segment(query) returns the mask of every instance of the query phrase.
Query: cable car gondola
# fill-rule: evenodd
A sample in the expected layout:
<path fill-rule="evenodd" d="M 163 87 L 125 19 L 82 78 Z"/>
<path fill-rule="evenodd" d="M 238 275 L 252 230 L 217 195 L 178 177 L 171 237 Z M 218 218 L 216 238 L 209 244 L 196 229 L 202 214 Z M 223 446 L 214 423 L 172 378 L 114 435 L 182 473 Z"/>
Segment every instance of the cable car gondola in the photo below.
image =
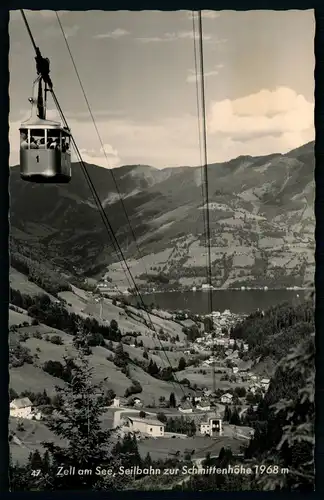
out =
<path fill-rule="evenodd" d="M 37 77 L 34 83 L 34 90 L 38 86 L 38 93 L 37 97 L 28 98 L 32 105 L 31 117 L 20 125 L 20 172 L 22 180 L 38 183 L 68 183 L 71 179 L 71 155 L 70 151 L 71 133 L 67 127 L 62 126 L 60 122 L 52 121 L 46 119 L 46 100 L 47 92 L 51 90 L 52 86 L 47 84 L 52 81 L 48 78 L 49 67 L 49 61 L 42 58 L 42 63 L 46 62 L 48 70 L 47 77 L 42 73 Z M 45 80 L 44 97 L 42 81 Z"/>

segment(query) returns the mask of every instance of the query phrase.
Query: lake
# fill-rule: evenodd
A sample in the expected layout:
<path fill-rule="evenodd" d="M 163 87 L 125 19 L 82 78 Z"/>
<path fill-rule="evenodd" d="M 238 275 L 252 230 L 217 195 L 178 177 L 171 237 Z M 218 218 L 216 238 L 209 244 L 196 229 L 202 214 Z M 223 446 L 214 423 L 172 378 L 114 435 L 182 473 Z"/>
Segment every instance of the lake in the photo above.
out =
<path fill-rule="evenodd" d="M 258 309 L 265 309 L 283 302 L 287 302 L 297 305 L 302 302 L 309 291 L 279 289 L 281 290 L 270 290 L 266 291 L 260 290 L 248 290 L 244 291 L 238 290 L 213 290 L 213 310 L 222 312 L 227 309 L 234 313 L 239 313 L 248 314 Z M 208 292 L 203 291 L 171 292 L 142 295 L 144 303 L 148 305 L 152 303 L 156 304 L 162 309 L 175 311 L 176 310 L 190 310 L 190 312 L 198 314 L 207 314 L 209 310 Z M 135 304 L 139 301 L 134 297 L 126 297 L 131 303 Z"/>

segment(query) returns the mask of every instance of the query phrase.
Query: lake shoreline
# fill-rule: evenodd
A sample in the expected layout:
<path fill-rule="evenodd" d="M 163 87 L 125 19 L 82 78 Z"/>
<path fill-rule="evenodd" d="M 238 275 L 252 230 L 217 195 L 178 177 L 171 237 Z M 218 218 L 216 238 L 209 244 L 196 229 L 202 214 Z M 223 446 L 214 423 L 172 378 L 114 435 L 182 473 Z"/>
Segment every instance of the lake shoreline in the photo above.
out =
<path fill-rule="evenodd" d="M 305 289 L 295 289 L 291 290 L 283 289 L 264 290 L 262 294 L 260 289 L 240 291 L 240 290 L 226 289 L 228 290 L 212 290 L 212 311 L 221 312 L 228 310 L 232 313 L 237 314 L 250 314 L 257 310 L 265 310 L 280 303 L 287 302 L 296 305 L 303 302 L 309 296 L 309 290 Z M 142 294 L 142 298 L 146 306 L 153 306 L 162 310 L 175 312 L 176 311 L 190 312 L 192 314 L 203 315 L 210 314 L 210 294 L 200 290 L 201 291 L 169 292 L 157 292 L 149 294 Z M 119 299 L 127 301 L 134 306 L 141 302 L 137 296 L 127 295 Z"/>
<path fill-rule="evenodd" d="M 260 291 L 267 292 L 280 291 L 287 291 L 296 292 L 301 291 L 303 292 L 310 291 L 308 292 L 315 291 L 315 287 L 298 287 L 276 288 L 266 287 L 268 288 L 259 287 L 251 288 L 253 287 L 239 288 L 218 288 L 214 287 L 211 291 L 224 292 L 241 291 L 239 292 Z M 182 293 L 186 293 L 190 292 L 193 293 L 202 292 L 206 295 L 210 290 L 208 289 L 199 289 L 195 290 L 189 289 L 174 289 L 170 290 L 164 290 L 144 291 L 140 291 L 141 296 L 161 294 Z M 135 298 L 138 294 L 133 294 L 129 292 L 115 292 L 104 290 L 99 291 L 104 295 L 110 296 L 113 298 L 127 297 L 131 298 Z"/>
<path fill-rule="evenodd" d="M 257 288 L 247 287 L 243 289 L 241 288 L 215 288 L 217 287 L 213 288 L 212 287 L 211 291 L 225 291 L 223 292 L 230 291 L 228 292 L 234 291 L 238 291 L 242 292 L 249 291 L 265 291 L 263 292 L 272 291 L 315 291 L 315 288 L 304 287 L 288 288 L 267 288 L 267 289 L 260 287 L 261 288 L 255 287 Z M 177 290 L 175 289 L 173 290 L 167 290 L 169 291 L 162 290 L 158 290 L 147 292 L 141 292 L 141 295 L 151 295 L 165 293 L 178 293 L 191 292 L 193 293 L 200 292 L 207 293 L 211 290 L 206 289 L 199 289 L 195 290 L 189 289 L 181 289 Z M 135 297 L 137 296 L 130 293 L 126 293 L 125 296 Z"/>

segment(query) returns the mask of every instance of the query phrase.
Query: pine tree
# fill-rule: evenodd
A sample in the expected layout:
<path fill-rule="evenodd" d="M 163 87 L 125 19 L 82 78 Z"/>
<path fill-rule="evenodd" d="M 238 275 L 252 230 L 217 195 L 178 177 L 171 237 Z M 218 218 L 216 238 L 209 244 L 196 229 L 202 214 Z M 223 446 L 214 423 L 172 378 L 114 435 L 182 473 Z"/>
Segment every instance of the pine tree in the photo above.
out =
<path fill-rule="evenodd" d="M 25 467 L 18 464 L 17 461 L 14 465 L 12 462 L 12 457 L 10 452 L 9 457 L 9 488 L 11 492 L 16 491 L 30 491 L 33 487 L 33 479 L 35 479 L 31 477 L 31 470 L 29 466 Z"/>
<path fill-rule="evenodd" d="M 219 453 L 219 457 L 218 455 L 219 460 L 223 460 L 223 459 L 225 455 L 225 449 L 226 448 L 222 447 Z M 209 455 L 210 457 L 210 454 Z"/>
<path fill-rule="evenodd" d="M 264 490 L 284 489 L 290 491 L 313 492 L 315 483 L 314 449 L 315 441 L 315 403 L 314 399 L 315 393 L 315 346 L 314 333 L 300 343 L 285 356 L 280 362 L 272 382 L 274 386 L 281 386 L 284 379 L 285 389 L 278 387 L 278 394 L 274 394 L 271 407 L 275 414 L 270 414 L 270 408 L 268 408 L 268 419 L 267 426 L 254 441 L 254 458 L 262 455 L 265 465 L 271 465 L 280 464 L 281 467 L 289 469 L 289 474 L 283 474 L 269 475 L 265 478 L 261 477 L 257 478 L 257 488 Z"/>
<path fill-rule="evenodd" d="M 51 466 L 49 452 L 46 450 L 43 456 L 42 463 L 43 461 L 42 466 L 43 474 L 47 474 L 50 472 Z"/>
<path fill-rule="evenodd" d="M 191 422 L 190 420 L 188 434 L 191 436 L 195 436 L 196 432 L 196 426 L 194 420 L 192 420 Z"/>
<path fill-rule="evenodd" d="M 153 376 L 157 375 L 159 372 L 159 368 L 156 363 L 156 362 L 151 359 L 148 368 L 148 373 Z"/>
<path fill-rule="evenodd" d="M 124 368 L 125 368 L 127 364 L 126 355 L 123 348 L 123 345 L 120 341 L 117 346 L 115 350 L 114 364 L 119 367 Z"/>
<path fill-rule="evenodd" d="M 179 360 L 178 366 L 178 370 L 181 371 L 185 369 L 186 367 L 186 362 L 184 358 L 182 356 Z"/>
<path fill-rule="evenodd" d="M 56 387 L 56 392 L 61 396 L 62 406 L 58 408 L 49 416 L 45 422 L 48 428 L 57 436 L 65 441 L 65 446 L 61 446 L 53 442 L 46 442 L 42 443 L 53 463 L 53 469 L 57 470 L 58 466 L 68 467 L 73 466 L 79 469 L 90 469 L 94 471 L 96 466 L 105 467 L 119 467 L 119 462 L 112 454 L 111 431 L 102 428 L 101 417 L 105 410 L 101 384 L 94 384 L 92 380 L 92 370 L 86 357 L 87 349 L 86 335 L 81 329 L 74 339 L 74 344 L 77 349 L 77 355 L 74 359 L 74 363 L 71 372 L 71 378 L 66 384 L 64 388 Z M 114 489 L 113 478 L 108 479 L 94 474 L 66 476 L 60 477 L 53 473 L 55 490 L 83 490 L 107 488 Z M 67 357 L 64 363 L 69 364 Z"/>
<path fill-rule="evenodd" d="M 28 462 L 32 470 L 42 470 L 43 468 L 43 461 L 40 454 L 38 450 L 34 450 L 36 451 L 30 453 L 29 457 Z"/>
<path fill-rule="evenodd" d="M 152 461 L 150 453 L 148 452 L 146 456 L 143 461 L 143 467 L 146 467 L 147 468 L 151 466 L 152 465 Z"/>
<path fill-rule="evenodd" d="M 118 330 L 118 324 L 116 320 L 112 319 L 110 323 L 110 328 L 115 332 L 119 331 Z"/>
<path fill-rule="evenodd" d="M 176 406 L 176 400 L 175 395 L 173 392 L 170 394 L 169 401 L 169 405 L 171 408 L 175 408 Z"/>
<path fill-rule="evenodd" d="M 76 329 L 77 329 L 76 333 L 73 338 L 73 345 L 77 351 L 82 352 L 83 356 L 87 356 L 87 355 L 91 354 L 91 350 L 88 344 L 89 333 L 85 330 L 81 323 L 81 321 L 77 321 L 79 322 L 76 322 Z M 66 367 L 70 366 L 72 360 L 70 360 Z"/>
<path fill-rule="evenodd" d="M 234 407 L 233 411 L 229 420 L 229 423 L 232 425 L 240 425 L 241 423 L 240 417 L 238 411 L 236 407 Z"/>
<path fill-rule="evenodd" d="M 207 467 L 211 465 L 212 461 L 211 457 L 211 453 L 209 452 L 207 452 L 205 458 L 204 462 L 203 463 L 203 467 Z M 221 451 L 225 449 L 223 448 L 222 448 Z"/>
<path fill-rule="evenodd" d="M 120 342 L 119 342 L 116 348 L 115 353 L 116 357 L 123 359 L 125 356 L 124 350 L 123 348 L 123 344 Z"/>
<path fill-rule="evenodd" d="M 129 433 L 124 436 L 123 441 L 117 443 L 113 450 L 113 454 L 118 455 L 124 467 L 129 468 L 133 466 L 140 465 L 142 463 L 138 448 L 136 437 L 130 433 Z"/>
<path fill-rule="evenodd" d="M 224 416 L 224 420 L 225 422 L 229 422 L 231 417 L 232 412 L 231 411 L 231 410 L 227 404 L 225 407 Z"/>

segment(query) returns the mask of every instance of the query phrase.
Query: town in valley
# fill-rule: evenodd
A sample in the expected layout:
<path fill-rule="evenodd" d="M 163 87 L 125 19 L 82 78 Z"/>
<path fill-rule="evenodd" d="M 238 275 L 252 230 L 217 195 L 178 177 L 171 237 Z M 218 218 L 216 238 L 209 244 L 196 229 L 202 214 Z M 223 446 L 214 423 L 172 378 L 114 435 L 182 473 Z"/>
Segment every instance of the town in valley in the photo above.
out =
<path fill-rule="evenodd" d="M 8 473 L 0 474 L 10 491 L 208 491 L 255 491 L 314 492 L 315 477 L 315 284 L 315 241 L 314 14 L 312 10 L 188 11 L 58 11 L 10 10 L 9 220 L 10 224 L 9 253 L 8 350 L 9 366 Z"/>

